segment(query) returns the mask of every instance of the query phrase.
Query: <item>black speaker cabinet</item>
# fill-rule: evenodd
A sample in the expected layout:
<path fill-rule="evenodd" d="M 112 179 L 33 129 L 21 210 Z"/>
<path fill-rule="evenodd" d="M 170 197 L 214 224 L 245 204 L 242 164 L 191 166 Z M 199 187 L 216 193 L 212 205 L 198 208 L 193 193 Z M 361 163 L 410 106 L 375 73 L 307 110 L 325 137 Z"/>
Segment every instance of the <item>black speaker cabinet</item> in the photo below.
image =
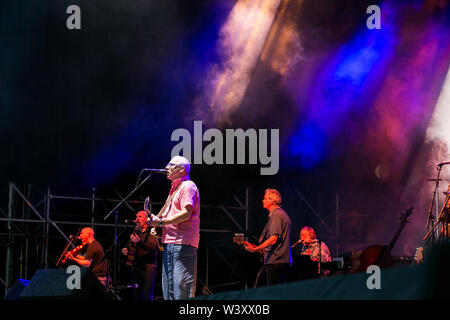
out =
<path fill-rule="evenodd" d="M 36 272 L 28 284 L 23 290 L 20 296 L 20 300 L 105 300 L 106 298 L 104 286 L 100 282 L 92 273 L 88 268 L 78 268 L 76 276 L 72 269 L 41 269 Z"/>
<path fill-rule="evenodd" d="M 22 279 L 18 279 L 14 285 L 9 291 L 4 300 L 17 300 L 19 299 L 22 292 L 28 284 L 29 282 L 29 280 Z"/>

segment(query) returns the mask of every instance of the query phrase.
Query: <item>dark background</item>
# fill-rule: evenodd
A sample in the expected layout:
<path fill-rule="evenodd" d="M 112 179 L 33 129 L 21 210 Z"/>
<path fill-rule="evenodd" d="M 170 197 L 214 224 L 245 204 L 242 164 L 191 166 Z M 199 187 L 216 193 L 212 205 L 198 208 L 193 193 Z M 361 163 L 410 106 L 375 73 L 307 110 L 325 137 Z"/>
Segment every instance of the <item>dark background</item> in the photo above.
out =
<path fill-rule="evenodd" d="M 8 182 L 13 180 L 41 211 L 46 210 L 40 202 L 48 185 L 53 194 L 90 198 L 94 187 L 96 196 L 103 198 L 117 197 L 117 190 L 123 197 L 133 189 L 142 168 L 163 168 L 170 159 L 170 153 L 175 143 L 169 139 L 176 128 L 193 129 L 193 119 L 209 118 L 207 112 L 199 115 L 193 111 L 209 66 L 220 60 L 221 54 L 217 45 L 220 29 L 237 1 L 143 1 L 2 1 L 0 13 L 0 149 L 1 207 L 4 217 L 8 209 Z M 402 198 L 415 161 L 420 156 L 426 159 L 432 147 L 424 142 L 425 130 L 429 121 L 448 67 L 448 48 L 441 42 L 443 49 L 430 71 L 435 77 L 425 84 L 423 90 L 428 92 L 423 120 L 409 137 L 406 164 L 397 167 L 391 163 L 391 178 L 383 181 L 374 174 L 375 164 L 383 162 L 376 146 L 369 150 L 367 141 L 356 139 L 345 125 L 330 137 L 324 148 L 324 156 L 312 166 L 291 152 L 289 141 L 302 122 L 303 110 L 284 85 L 282 79 L 262 61 L 257 62 L 239 110 L 231 114 L 231 126 L 220 123 L 207 126 L 220 128 L 280 128 L 280 170 L 276 176 L 260 176 L 260 165 L 192 165 L 191 177 L 199 187 L 202 205 L 236 206 L 235 195 L 245 204 L 245 192 L 248 187 L 249 221 L 248 236 L 258 237 L 265 223 L 266 212 L 260 207 L 264 189 L 277 188 L 283 196 L 283 206 L 292 219 L 292 241 L 296 240 L 302 226 L 311 225 L 329 246 L 333 257 L 375 243 L 388 243 L 397 229 L 397 216 L 412 204 L 418 207 L 417 217 L 408 237 L 401 240 L 394 252 L 400 255 L 405 253 L 404 246 L 416 247 L 422 238 L 430 196 Z M 301 5 L 290 4 L 297 31 L 301 29 L 303 50 L 318 65 L 356 35 L 367 18 L 365 10 L 373 1 L 331 1 L 303 1 Z M 239 231 L 220 208 L 203 208 L 200 225 L 204 229 L 223 229 L 227 232 L 202 232 L 199 253 L 199 277 L 204 283 L 208 272 L 210 287 L 237 280 L 252 285 L 259 260 L 231 243 L 232 234 Z M 100 222 L 113 207 L 112 203 L 97 205 L 93 211 L 89 203 L 54 200 L 51 211 L 53 220 Z M 397 12 L 404 19 L 410 10 L 414 13 L 408 23 L 432 21 L 443 27 L 448 21 L 448 4 L 431 11 L 422 11 L 423 1 L 412 1 L 411 8 Z M 156 211 L 167 195 L 170 183 L 163 176 L 155 175 L 132 198 L 140 201 L 150 194 Z M 26 235 L 13 241 L 17 259 L 26 239 L 39 242 L 43 232 L 38 225 L 18 223 L 18 229 Z M 373 125 L 369 112 L 352 111 L 347 121 L 356 132 L 363 132 Z M 66 29 L 66 8 L 73 3 L 79 5 L 82 13 L 82 30 Z M 369 111 L 381 82 L 372 86 L 368 95 L 353 98 Z M 56 240 L 49 250 L 54 260 L 65 244 L 52 226 L 50 234 Z M 113 230 L 99 228 L 98 235 L 106 248 L 114 241 Z M 119 221 L 132 218 L 141 205 L 137 203 L 131 208 L 119 208 Z M 36 218 L 16 197 L 15 208 L 25 218 Z M 304 82 L 305 92 L 299 98 L 304 105 L 315 84 Z M 30 252 L 28 260 L 40 261 L 42 247 L 36 244 L 34 255 Z M 394 54 L 398 62 L 409 52 L 407 43 Z M 62 228 L 68 235 L 76 232 L 77 226 L 65 224 Z M 244 226 L 243 213 L 231 211 L 236 219 Z M 2 255 L 10 241 L 5 237 L 2 241 Z M 300 75 L 306 68 L 308 61 L 298 67 Z M 128 235 L 124 231 L 119 241 L 125 243 Z M 6 233 L 6 222 L 2 222 L 2 238 Z M 24 270 L 16 270 L 14 274 L 24 276 Z M 113 214 L 106 222 L 115 223 Z M 435 173 L 431 171 L 424 174 L 431 178 Z"/>

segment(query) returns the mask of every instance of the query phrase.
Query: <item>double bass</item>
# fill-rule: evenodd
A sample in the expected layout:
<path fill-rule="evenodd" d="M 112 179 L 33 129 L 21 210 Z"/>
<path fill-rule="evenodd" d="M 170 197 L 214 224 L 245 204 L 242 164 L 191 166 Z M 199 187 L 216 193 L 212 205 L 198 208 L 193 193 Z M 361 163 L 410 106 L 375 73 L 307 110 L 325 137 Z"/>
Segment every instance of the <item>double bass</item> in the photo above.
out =
<path fill-rule="evenodd" d="M 389 245 L 372 245 L 366 248 L 361 252 L 356 253 L 352 259 L 352 266 L 350 269 L 351 273 L 365 272 L 370 265 L 377 265 L 381 268 L 385 268 L 392 267 L 393 263 L 391 253 L 392 249 L 396 243 L 404 227 L 408 221 L 408 217 L 412 214 L 413 206 L 401 214 L 400 218 L 398 219 L 400 223 L 400 227 L 395 234 Z"/>

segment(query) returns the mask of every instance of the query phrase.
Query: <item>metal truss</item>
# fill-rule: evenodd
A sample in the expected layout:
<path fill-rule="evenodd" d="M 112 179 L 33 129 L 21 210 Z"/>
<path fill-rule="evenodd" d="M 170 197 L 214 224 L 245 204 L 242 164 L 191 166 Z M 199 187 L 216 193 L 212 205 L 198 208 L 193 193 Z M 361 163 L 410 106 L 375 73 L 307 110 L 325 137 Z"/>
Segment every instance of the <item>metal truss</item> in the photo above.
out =
<path fill-rule="evenodd" d="M 344 241 L 364 242 L 364 237 L 354 235 L 344 234 L 340 228 L 343 218 L 357 217 L 361 218 L 366 217 L 374 217 L 373 215 L 369 214 L 351 213 L 343 212 L 340 205 L 343 197 L 337 192 L 334 195 L 334 208 L 331 210 L 332 214 L 327 216 L 327 221 L 324 220 L 324 216 L 320 213 L 324 210 L 319 210 L 313 206 L 307 198 L 298 188 L 294 188 L 295 193 L 305 205 L 308 210 L 304 212 L 311 212 L 316 219 L 318 227 L 324 231 L 320 234 L 317 234 L 319 238 L 324 239 L 335 244 L 335 250 L 333 255 L 337 257 L 341 255 L 340 246 Z"/>
<path fill-rule="evenodd" d="M 20 184 L 9 182 L 7 192 L 7 210 L 3 210 L 0 197 L 0 255 L 4 256 L 4 269 L 0 268 L 5 278 L 0 277 L 0 285 L 5 287 L 5 296 L 16 280 L 20 278 L 30 279 L 37 269 L 43 269 L 54 268 L 65 243 L 69 242 L 70 235 L 75 233 L 73 229 L 89 226 L 95 228 L 96 238 L 104 245 L 105 255 L 113 251 L 113 257 L 107 257 L 112 261 L 114 285 L 119 273 L 120 257 L 118 253 L 118 240 L 122 234 L 135 226 L 124 223 L 124 219 L 133 219 L 135 214 L 143 206 L 144 196 L 134 195 L 139 199 L 125 199 L 120 192 L 114 190 L 114 196 L 106 198 L 100 198 L 95 188 L 91 190 L 91 196 L 80 196 L 70 187 L 64 187 L 73 195 L 61 194 L 55 194 L 50 186 L 42 186 L 30 184 Z M 211 234 L 225 237 L 231 241 L 231 235 L 235 232 L 247 232 L 249 228 L 249 217 L 248 188 L 246 188 L 243 202 L 238 196 L 233 196 L 236 205 L 226 206 L 222 204 L 214 205 L 201 205 L 202 225 L 201 234 Z M 203 292 L 210 293 L 209 265 L 212 259 L 221 259 L 221 264 L 230 268 L 230 276 L 227 282 L 213 284 L 213 287 L 224 287 L 238 283 L 235 278 L 241 279 L 234 265 L 229 261 L 229 257 L 221 254 L 214 243 L 203 243 L 205 265 L 203 272 L 198 277 Z M 118 202 L 122 202 L 120 218 L 116 210 L 114 223 L 105 223 L 103 218 Z M 163 202 L 150 202 L 149 209 L 153 206 L 162 206 Z M 210 255 L 211 248 L 218 254 Z M 213 218 L 207 217 L 214 214 Z M 128 232 L 123 235 L 128 236 Z"/>

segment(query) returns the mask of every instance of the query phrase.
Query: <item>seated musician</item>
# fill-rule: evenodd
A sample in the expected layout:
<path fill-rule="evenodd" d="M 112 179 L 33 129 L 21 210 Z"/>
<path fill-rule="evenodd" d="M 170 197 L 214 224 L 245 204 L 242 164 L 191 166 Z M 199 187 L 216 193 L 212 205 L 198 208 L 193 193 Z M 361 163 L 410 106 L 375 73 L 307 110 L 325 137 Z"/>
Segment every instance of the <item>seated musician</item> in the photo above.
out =
<path fill-rule="evenodd" d="M 83 247 L 79 254 L 73 255 L 69 254 L 67 258 L 72 260 L 82 267 L 88 267 L 92 272 L 99 280 L 102 284 L 106 286 L 107 282 L 107 269 L 106 262 L 104 259 L 104 253 L 102 245 L 95 239 L 94 235 L 94 231 L 91 227 L 82 228 L 79 238 L 81 240 Z"/>
<path fill-rule="evenodd" d="M 302 244 L 303 244 L 300 250 L 300 254 L 304 255 L 308 255 L 312 261 L 329 262 L 332 260 L 329 249 L 326 244 L 322 241 L 317 240 L 315 232 L 313 228 L 308 226 L 306 226 L 301 229 L 300 234 L 300 239 Z M 326 275 L 330 272 L 321 270 L 321 275 Z"/>

